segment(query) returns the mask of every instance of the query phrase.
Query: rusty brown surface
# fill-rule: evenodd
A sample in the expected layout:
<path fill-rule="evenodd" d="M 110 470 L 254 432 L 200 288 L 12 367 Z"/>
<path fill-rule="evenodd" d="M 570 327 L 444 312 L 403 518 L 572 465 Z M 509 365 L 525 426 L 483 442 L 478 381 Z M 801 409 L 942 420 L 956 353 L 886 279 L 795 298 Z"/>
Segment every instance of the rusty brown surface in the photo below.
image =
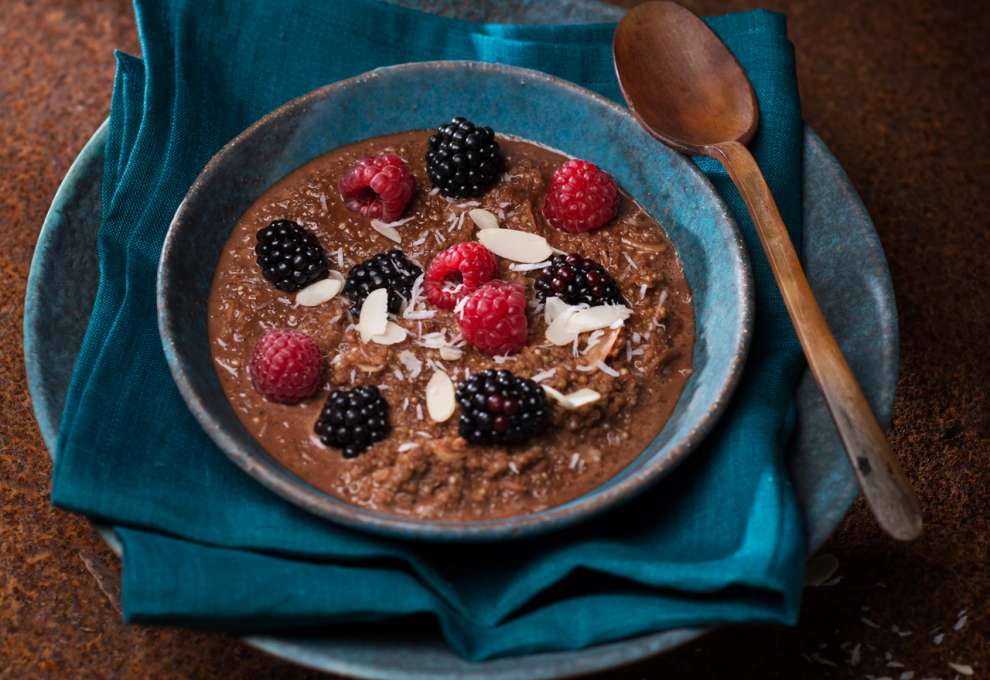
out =
<path fill-rule="evenodd" d="M 668 677 L 809 678 L 927 677 L 954 678 L 949 662 L 972 664 L 976 677 L 990 677 L 990 621 L 988 617 L 990 542 L 990 350 L 990 184 L 988 177 L 990 110 L 988 106 L 990 5 L 982 1 L 780 0 L 759 5 L 787 11 L 796 47 L 804 113 L 847 169 L 875 220 L 890 261 L 902 323 L 902 363 L 892 440 L 926 508 L 927 533 L 913 545 L 894 544 L 878 532 L 859 502 L 826 548 L 840 560 L 841 583 L 808 591 L 798 629 L 750 628 L 727 630 L 670 655 L 611 674 L 612 680 Z M 37 234 L 54 191 L 76 153 L 107 112 L 113 73 L 112 47 L 136 51 L 132 14 L 125 0 L 3 0 L 0 13 L 0 365 L 0 677 L 197 678 L 317 677 L 249 648 L 230 636 L 123 625 L 106 593 L 114 594 L 115 560 L 82 518 L 52 509 L 48 499 L 50 463 L 31 413 L 22 364 L 21 316 L 26 275 Z M 756 6 L 744 1 L 695 0 L 685 3 L 704 14 Z M 855 644 L 861 644 L 859 665 L 847 663 Z M 964 608 L 969 616 L 960 631 L 952 630 Z M 935 645 L 936 625 L 946 635 Z"/>

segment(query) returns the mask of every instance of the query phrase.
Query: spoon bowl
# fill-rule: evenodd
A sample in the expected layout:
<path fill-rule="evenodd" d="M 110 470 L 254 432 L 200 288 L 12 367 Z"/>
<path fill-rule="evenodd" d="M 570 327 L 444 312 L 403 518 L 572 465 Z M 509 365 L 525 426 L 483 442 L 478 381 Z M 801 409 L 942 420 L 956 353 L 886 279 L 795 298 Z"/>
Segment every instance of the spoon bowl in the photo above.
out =
<path fill-rule="evenodd" d="M 674 148 L 689 154 L 702 154 L 704 147 L 730 140 L 746 145 L 757 130 L 759 114 L 754 91 L 737 60 L 701 19 L 683 7 L 669 1 L 642 4 L 631 10 L 620 23 L 614 36 L 613 53 L 621 90 L 634 116 L 653 134 Z"/>
<path fill-rule="evenodd" d="M 909 540 L 921 534 L 922 520 L 919 505 L 856 378 L 845 359 L 814 296 L 772 194 L 755 159 L 745 146 L 755 133 L 759 117 L 755 93 L 743 69 L 722 42 L 698 16 L 671 2 L 647 2 L 630 11 L 619 24 L 614 37 L 613 52 L 618 83 L 629 106 L 642 126 L 654 136 L 684 153 L 711 156 L 724 166 L 746 204 L 810 368 L 824 397 L 867 502 L 881 527 L 896 539 Z"/>

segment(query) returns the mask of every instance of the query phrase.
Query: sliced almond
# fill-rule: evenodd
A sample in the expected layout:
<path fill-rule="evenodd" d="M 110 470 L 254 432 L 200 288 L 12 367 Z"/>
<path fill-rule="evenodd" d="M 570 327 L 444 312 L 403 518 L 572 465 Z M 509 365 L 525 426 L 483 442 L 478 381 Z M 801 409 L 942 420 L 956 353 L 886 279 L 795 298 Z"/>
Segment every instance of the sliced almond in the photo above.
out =
<path fill-rule="evenodd" d="M 499 229 L 499 223 L 495 214 L 485 209 L 477 208 L 469 210 L 468 214 L 479 230 L 492 229 Z"/>
<path fill-rule="evenodd" d="M 553 250 L 549 245 L 544 237 L 529 232 L 500 228 L 498 229 L 484 229 L 479 231 L 477 235 L 479 241 L 487 248 L 497 255 L 516 262 L 532 264 L 546 260 L 553 254 Z"/>
<path fill-rule="evenodd" d="M 385 333 L 375 335 L 370 338 L 373 342 L 383 345 L 391 345 L 399 343 L 405 340 L 407 336 L 407 330 L 401 326 L 391 321 L 387 321 Z"/>
<path fill-rule="evenodd" d="M 358 329 L 363 342 L 367 342 L 374 336 L 386 334 L 388 320 L 387 316 L 388 294 L 387 288 L 379 288 L 369 293 L 363 304 L 359 318 Z"/>
<path fill-rule="evenodd" d="M 601 399 L 601 394 L 594 390 L 589 388 L 582 388 L 569 394 L 564 394 L 554 388 L 547 385 L 541 385 L 547 395 L 567 410 L 574 410 Z"/>
<path fill-rule="evenodd" d="M 568 330 L 579 334 L 584 332 L 611 327 L 626 320 L 631 315 L 632 310 L 622 305 L 599 305 L 579 311 L 569 318 L 567 325 Z"/>
<path fill-rule="evenodd" d="M 403 242 L 397 229 L 389 224 L 376 219 L 372 219 L 371 224 L 372 228 L 385 237 L 397 243 Z"/>
<path fill-rule="evenodd" d="M 577 337 L 578 333 L 570 328 L 570 320 L 581 310 L 579 306 L 569 306 L 559 311 L 553 321 L 547 328 L 546 335 L 547 340 L 553 344 L 559 346 L 565 345 L 571 343 Z"/>
<path fill-rule="evenodd" d="M 622 331 L 621 328 L 612 329 L 606 334 L 591 348 L 586 353 L 583 358 L 585 365 L 594 366 L 601 362 L 603 363 L 611 354 Z"/>
<path fill-rule="evenodd" d="M 570 306 L 559 297 L 554 296 L 546 299 L 544 307 L 544 318 L 547 324 L 552 324 L 557 317 Z"/>
<path fill-rule="evenodd" d="M 459 348 L 445 346 L 439 349 L 439 356 L 446 361 L 455 361 L 460 359 L 464 352 Z"/>
<path fill-rule="evenodd" d="M 317 306 L 328 301 L 337 295 L 343 287 L 343 282 L 334 278 L 327 278 L 316 282 L 304 288 L 297 293 L 295 298 L 296 304 L 307 307 Z"/>
<path fill-rule="evenodd" d="M 454 386 L 449 376 L 444 371 L 435 371 L 426 386 L 426 401 L 427 409 L 431 419 L 436 422 L 444 422 L 453 415 L 456 403 Z"/>

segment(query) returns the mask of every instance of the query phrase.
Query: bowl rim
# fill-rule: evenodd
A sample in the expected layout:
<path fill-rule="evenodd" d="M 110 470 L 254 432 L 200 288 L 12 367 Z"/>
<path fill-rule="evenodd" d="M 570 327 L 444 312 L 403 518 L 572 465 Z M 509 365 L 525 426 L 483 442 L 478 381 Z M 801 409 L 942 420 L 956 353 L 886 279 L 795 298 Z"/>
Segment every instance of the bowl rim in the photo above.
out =
<path fill-rule="evenodd" d="M 693 175 L 708 190 L 706 198 L 718 212 L 717 223 L 730 250 L 737 293 L 735 301 L 739 310 L 732 364 L 706 411 L 670 448 L 667 455 L 604 490 L 601 485 L 564 504 L 521 515 L 482 520 L 451 520 L 419 519 L 363 508 L 312 486 L 268 454 L 263 460 L 241 447 L 235 438 L 214 421 L 207 402 L 197 391 L 176 343 L 180 321 L 168 303 L 173 282 L 170 263 L 175 256 L 177 241 L 195 200 L 222 166 L 231 150 L 260 132 L 277 119 L 307 108 L 314 102 L 382 76 L 440 69 L 467 69 L 483 73 L 495 72 L 566 89 L 635 122 L 628 110 L 602 96 L 573 83 L 534 69 L 468 60 L 444 60 L 400 64 L 378 68 L 315 89 L 276 108 L 242 131 L 213 155 L 188 190 L 172 218 L 165 237 L 158 266 L 156 292 L 159 331 L 168 368 L 188 408 L 210 438 L 232 462 L 270 490 L 303 509 L 348 528 L 401 539 L 440 542 L 469 541 L 494 541 L 527 537 L 569 527 L 631 500 L 673 470 L 704 439 L 724 412 L 741 377 L 751 341 L 754 319 L 753 281 L 750 260 L 737 223 L 710 181 L 687 157 L 677 154 L 682 163 L 680 170 Z"/>

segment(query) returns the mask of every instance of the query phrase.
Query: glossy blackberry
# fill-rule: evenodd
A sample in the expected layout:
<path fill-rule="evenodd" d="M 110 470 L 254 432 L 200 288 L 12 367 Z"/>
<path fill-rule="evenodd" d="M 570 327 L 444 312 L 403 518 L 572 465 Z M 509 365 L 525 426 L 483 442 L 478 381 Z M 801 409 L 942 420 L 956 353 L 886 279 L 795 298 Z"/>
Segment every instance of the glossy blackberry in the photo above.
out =
<path fill-rule="evenodd" d="M 557 297 L 572 305 L 583 303 L 593 306 L 609 304 L 626 304 L 618 285 L 601 264 L 589 258 L 575 254 L 568 255 L 556 255 L 552 257 L 550 266 L 543 269 L 535 284 L 535 292 L 538 299 L 542 301 L 549 297 Z"/>
<path fill-rule="evenodd" d="M 373 443 L 384 439 L 390 431 L 388 404 L 375 386 L 363 386 L 350 390 L 336 390 L 330 394 L 315 424 L 314 431 L 324 445 L 340 449 L 344 458 L 354 458 Z"/>
<path fill-rule="evenodd" d="M 264 277 L 280 290 L 288 292 L 297 291 L 320 279 L 326 278 L 328 271 L 324 250 L 314 235 L 299 224 L 288 220 L 276 220 L 257 232 L 255 251 L 257 263 L 261 269 Z"/>
<path fill-rule="evenodd" d="M 456 398 L 461 408 L 458 433 L 473 444 L 498 443 L 511 444 L 523 442 L 541 431 L 547 424 L 550 411 L 544 391 L 537 383 L 531 380 L 517 377 L 507 370 L 488 369 L 472 375 L 457 387 Z"/>
<path fill-rule="evenodd" d="M 429 149 L 426 155 L 427 170 L 433 184 L 445 196 L 455 198 L 480 197 L 497 182 L 503 171 L 504 159 L 491 127 L 479 127 L 462 117 L 455 117 L 451 122 L 441 125 L 429 140 Z"/>
<path fill-rule="evenodd" d="M 375 290 L 383 287 L 388 290 L 388 310 L 392 313 L 398 313 L 403 300 L 409 298 L 413 283 L 422 273 L 422 268 L 410 261 L 401 250 L 395 249 L 375 256 L 353 267 L 347 277 L 344 292 L 352 301 L 352 312 L 358 314 L 368 294 Z"/>

